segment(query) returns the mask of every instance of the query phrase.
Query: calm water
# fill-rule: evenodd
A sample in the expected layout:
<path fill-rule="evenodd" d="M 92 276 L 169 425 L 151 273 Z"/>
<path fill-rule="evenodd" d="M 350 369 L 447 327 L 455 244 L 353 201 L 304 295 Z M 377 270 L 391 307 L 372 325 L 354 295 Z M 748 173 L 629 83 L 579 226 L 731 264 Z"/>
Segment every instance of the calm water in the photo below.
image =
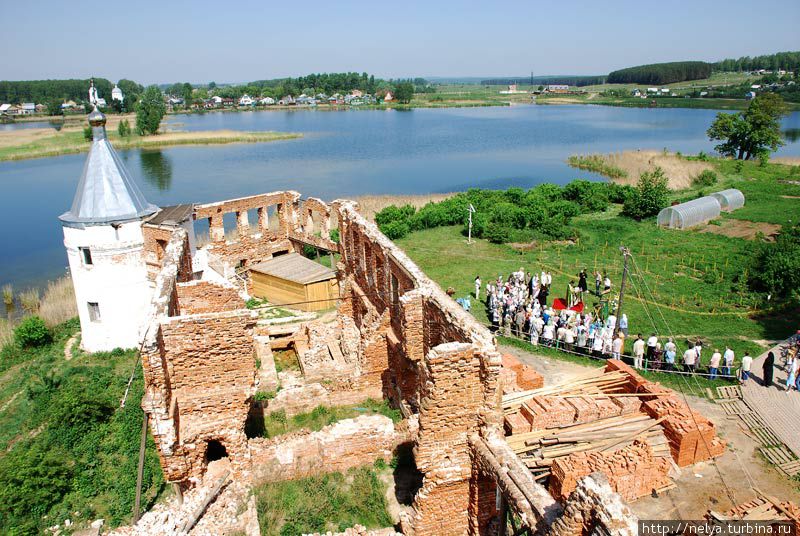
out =
<path fill-rule="evenodd" d="M 179 147 L 155 151 L 130 150 L 120 154 L 150 202 L 163 206 L 185 202 L 204 202 L 290 188 L 325 200 L 368 193 L 420 193 L 456 191 L 471 187 L 498 188 L 514 185 L 526 187 L 548 181 L 563 184 L 578 177 L 600 180 L 598 176 L 570 168 L 563 161 L 573 153 L 667 148 L 688 153 L 713 150 L 704 133 L 717 112 L 710 110 L 668 109 L 635 109 L 583 106 L 519 106 L 507 108 L 423 109 L 408 111 L 383 111 L 367 110 L 336 112 L 310 110 L 170 116 L 168 127 L 186 130 L 266 130 L 303 132 L 303 139 L 268 143 L 202 147 Z M 86 155 L 76 155 L 0 164 L 0 252 L 0 285 L 11 281 L 17 289 L 37 284 L 64 273 L 66 262 L 58 216 L 69 208 Z M 779 154 L 800 156 L 800 142 L 796 137 Z M 800 129 L 800 113 L 794 113 L 785 121 L 785 129 Z"/>

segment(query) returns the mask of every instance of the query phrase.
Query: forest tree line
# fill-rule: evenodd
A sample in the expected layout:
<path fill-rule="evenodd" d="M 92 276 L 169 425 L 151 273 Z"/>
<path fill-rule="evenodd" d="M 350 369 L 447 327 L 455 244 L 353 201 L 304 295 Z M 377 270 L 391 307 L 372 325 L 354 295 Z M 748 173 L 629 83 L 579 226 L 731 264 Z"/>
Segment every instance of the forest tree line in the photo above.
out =
<path fill-rule="evenodd" d="M 608 76 L 607 83 L 629 83 L 661 85 L 684 81 L 708 78 L 712 71 L 712 65 L 708 63 L 699 61 L 682 61 L 636 66 L 611 72 Z"/>
<path fill-rule="evenodd" d="M 606 76 L 553 76 L 551 77 L 522 77 L 494 78 L 481 81 L 481 85 L 509 85 L 513 84 L 526 85 L 539 85 L 564 84 L 577 87 L 604 84 Z"/>
<path fill-rule="evenodd" d="M 54 101 L 66 101 L 70 100 L 80 103 L 88 101 L 88 93 L 90 85 L 90 79 L 70 79 L 66 80 L 0 81 L 0 103 L 19 103 L 23 102 L 46 103 Z M 143 86 L 131 80 L 121 79 L 118 84 L 126 99 L 130 96 L 134 99 L 144 91 Z M 114 84 L 105 78 L 94 78 L 94 84 L 97 89 L 98 96 L 111 102 L 111 94 Z"/>
<path fill-rule="evenodd" d="M 746 56 L 735 59 L 726 59 L 712 64 L 714 71 L 731 72 L 744 72 L 765 69 L 763 70 L 774 71 L 782 70 L 796 72 L 800 69 L 800 51 L 793 52 L 781 52 L 773 54 L 752 57 Z"/>

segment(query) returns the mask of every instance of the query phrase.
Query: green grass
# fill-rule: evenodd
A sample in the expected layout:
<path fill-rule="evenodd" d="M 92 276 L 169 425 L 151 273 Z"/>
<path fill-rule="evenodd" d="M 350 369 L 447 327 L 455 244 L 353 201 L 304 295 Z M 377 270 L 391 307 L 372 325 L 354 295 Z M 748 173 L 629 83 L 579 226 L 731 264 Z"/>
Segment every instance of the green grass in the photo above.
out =
<path fill-rule="evenodd" d="M 610 164 L 600 155 L 573 155 L 567 158 L 569 165 L 576 168 L 595 172 L 611 178 L 624 178 L 628 176 L 627 172 L 620 168 Z"/>
<path fill-rule="evenodd" d="M 269 438 L 279 436 L 291 432 L 303 429 L 307 429 L 311 431 L 317 431 L 329 425 L 341 420 L 357 417 L 363 415 L 374 415 L 379 414 L 391 418 L 395 423 L 401 420 L 402 416 L 399 410 L 391 408 L 385 400 L 368 399 L 364 403 L 345 406 L 319 406 L 310 412 L 298 414 L 288 418 L 283 410 L 271 413 L 264 417 L 263 436 Z"/>
<path fill-rule="evenodd" d="M 758 309 L 767 306 L 762 297 L 751 293 L 743 283 L 753 242 L 714 234 L 658 228 L 652 219 L 638 222 L 619 216 L 619 207 L 606 212 L 579 216 L 572 221 L 581 236 L 575 244 L 539 242 L 524 252 L 478 240 L 468 245 L 460 227 L 442 227 L 412 233 L 396 242 L 442 288 L 453 287 L 458 297 L 470 295 L 476 274 L 485 282 L 520 269 L 539 273 L 544 267 L 553 274 L 553 288 L 550 299 L 564 295 L 569 281 L 583 268 L 609 273 L 616 291 L 621 279 L 623 260 L 618 248 L 624 245 L 630 249 L 653 296 L 649 294 L 640 276 L 631 276 L 623 309 L 628 315 L 631 334 L 657 332 L 664 337 L 674 333 L 679 349 L 685 349 L 687 339 L 703 339 L 706 350 L 703 356 L 706 363 L 714 349 L 730 345 L 740 358 L 746 350 L 757 355 L 764 349 L 753 341 L 782 339 L 796 329 L 792 315 L 781 313 L 764 314 Z M 800 200 L 779 198 L 796 191 L 797 186 L 778 183 L 775 178 L 789 172 L 789 166 L 769 165 L 762 169 L 757 163 L 746 163 L 737 176 L 727 168 L 737 164 L 723 160 L 717 167 L 724 176 L 714 190 L 730 187 L 741 188 L 748 199 L 745 208 L 728 216 L 784 223 L 800 214 Z M 483 304 L 472 302 L 472 312 L 479 321 L 489 324 Z M 675 197 L 694 197 L 698 192 L 676 192 Z"/>
<path fill-rule="evenodd" d="M 78 353 L 71 361 L 66 361 L 63 354 L 65 341 L 79 328 L 77 318 L 54 329 L 54 342 L 42 348 L 25 350 L 7 345 L 0 354 L 0 483 L 0 527 L 14 529 L 13 534 L 41 534 L 44 527 L 57 524 L 68 518 L 77 523 L 103 518 L 111 527 L 129 522 L 133 507 L 141 425 L 143 416 L 140 404 L 144 389 L 140 370 L 123 409 L 118 406 L 136 359 L 135 352 L 127 351 L 93 354 Z M 163 489 L 164 482 L 152 438 L 148 438 L 144 479 L 142 508 L 149 508 Z"/>
<path fill-rule="evenodd" d="M 262 536 L 292 536 L 304 533 L 339 532 L 356 524 L 362 525 L 369 529 L 388 527 L 392 525 L 385 496 L 386 486 L 379 478 L 375 469 L 369 465 L 349 470 L 344 474 L 338 472 L 298 480 L 261 484 L 254 489 L 260 527 Z"/>
<path fill-rule="evenodd" d="M 288 370 L 300 371 L 299 363 L 297 359 L 297 353 L 293 350 L 274 350 L 273 355 L 277 372 Z"/>

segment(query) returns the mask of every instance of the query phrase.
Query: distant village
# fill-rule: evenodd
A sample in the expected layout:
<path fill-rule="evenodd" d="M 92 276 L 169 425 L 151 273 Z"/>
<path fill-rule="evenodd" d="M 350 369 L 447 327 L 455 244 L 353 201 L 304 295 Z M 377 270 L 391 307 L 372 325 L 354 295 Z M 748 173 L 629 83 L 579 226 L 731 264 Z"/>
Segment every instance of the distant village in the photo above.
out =
<path fill-rule="evenodd" d="M 287 95 L 277 100 L 269 96 L 261 98 L 251 96 L 246 94 L 237 99 L 213 95 L 206 99 L 192 101 L 187 107 L 183 97 L 165 94 L 164 101 L 168 111 L 183 107 L 196 110 L 275 106 L 316 106 L 322 104 L 348 106 L 374 105 L 380 102 L 393 103 L 396 99 L 391 91 L 384 91 L 373 95 L 354 88 L 346 94 L 336 93 L 329 95 L 322 93 L 311 95 L 302 94 L 296 97 L 292 95 Z M 0 104 L 0 115 L 10 118 L 14 116 L 43 115 L 48 115 L 49 110 L 47 105 L 39 103 L 24 102 L 19 104 L 4 103 Z M 65 100 L 61 105 L 61 111 L 65 114 L 86 112 L 86 105 L 72 100 Z M 122 103 L 125 97 L 121 89 L 116 84 L 111 93 L 111 100 Z M 105 98 L 99 97 L 97 101 L 98 108 L 103 109 L 109 107 L 109 102 Z"/>
<path fill-rule="evenodd" d="M 357 106 L 362 105 L 373 105 L 379 102 L 393 102 L 395 99 L 391 91 L 387 91 L 383 96 L 369 94 L 355 89 L 346 94 L 336 93 L 330 96 L 324 93 L 318 93 L 314 95 L 302 94 L 296 97 L 288 95 L 277 100 L 271 97 L 255 98 L 246 94 L 238 99 L 213 96 L 200 102 L 194 102 L 189 106 L 193 109 L 211 109 L 229 107 L 249 107 L 278 105 L 283 106 L 316 106 L 321 104 Z M 168 106 L 181 106 L 185 104 L 183 98 L 170 96 L 166 98 Z"/>

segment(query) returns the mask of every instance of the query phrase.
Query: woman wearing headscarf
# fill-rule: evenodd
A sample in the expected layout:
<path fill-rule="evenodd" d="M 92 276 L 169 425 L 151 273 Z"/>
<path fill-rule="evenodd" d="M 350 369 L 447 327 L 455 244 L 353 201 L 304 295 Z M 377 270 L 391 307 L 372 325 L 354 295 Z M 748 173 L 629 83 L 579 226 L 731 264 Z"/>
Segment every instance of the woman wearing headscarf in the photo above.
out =
<path fill-rule="evenodd" d="M 763 366 L 763 385 L 767 387 L 771 387 L 773 380 L 773 371 L 775 358 L 773 352 L 770 351 L 764 361 Z"/>

